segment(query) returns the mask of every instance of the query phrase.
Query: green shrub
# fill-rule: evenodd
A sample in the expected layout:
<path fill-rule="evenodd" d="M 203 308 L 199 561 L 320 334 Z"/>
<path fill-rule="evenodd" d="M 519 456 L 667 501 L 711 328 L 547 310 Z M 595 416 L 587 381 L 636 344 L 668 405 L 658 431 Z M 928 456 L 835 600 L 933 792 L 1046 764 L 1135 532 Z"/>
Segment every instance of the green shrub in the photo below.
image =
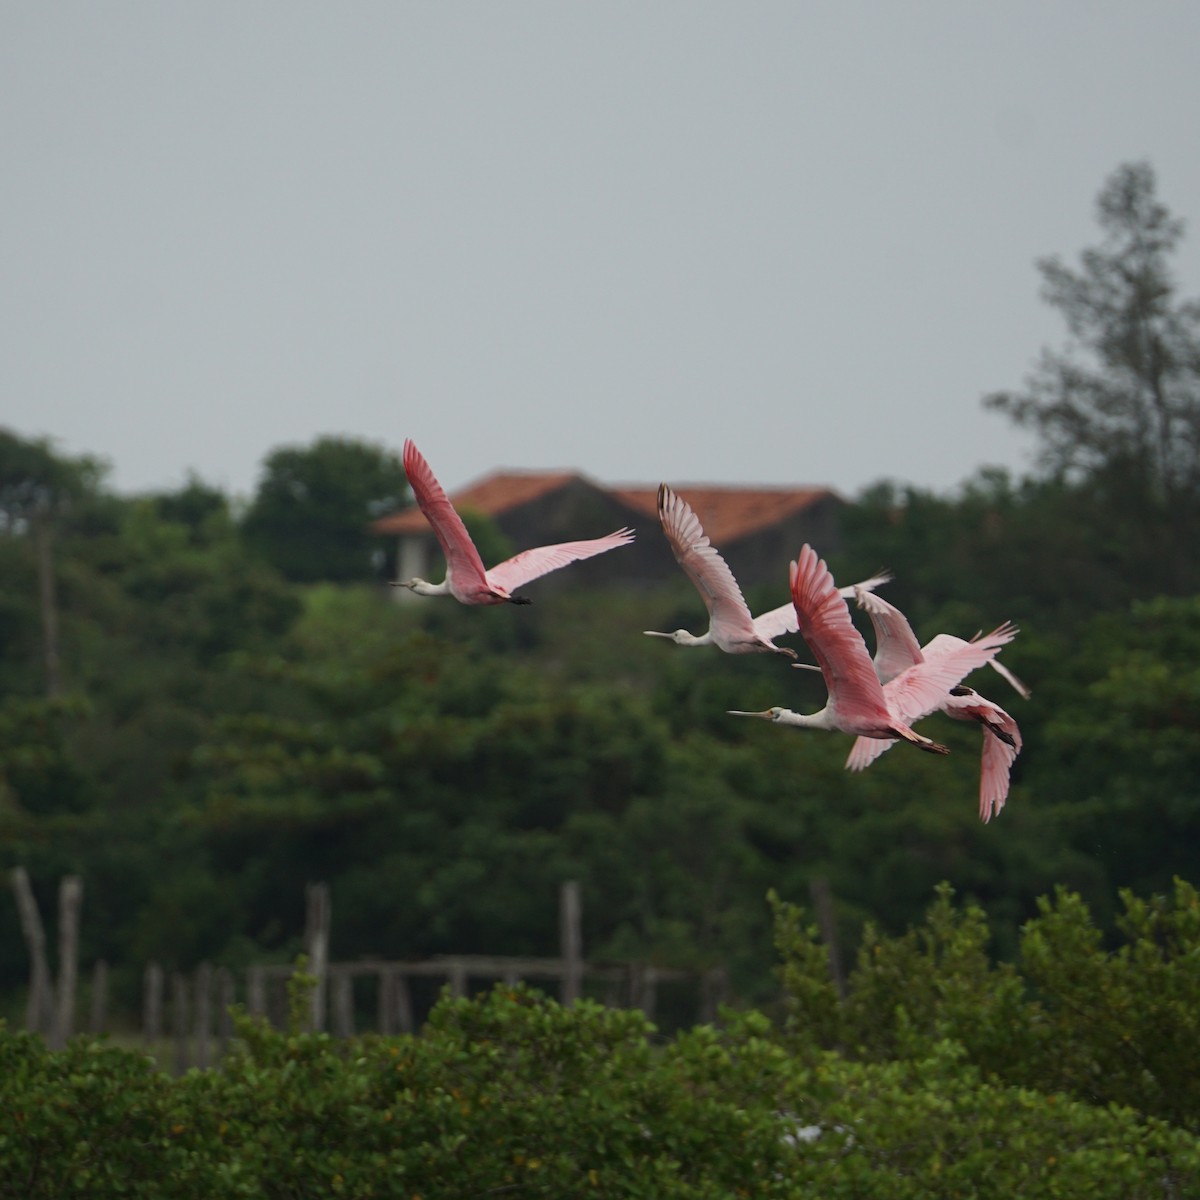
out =
<path fill-rule="evenodd" d="M 223 1197 L 556 1197 L 798 1200 L 802 1197 L 994 1197 L 1119 1198 L 1180 1197 L 1200 1193 L 1200 1143 L 1189 1133 L 1115 1106 L 1105 1108 L 987 1080 L 952 1040 L 930 1041 L 920 1055 L 891 1062 L 851 1061 L 831 1051 L 796 1056 L 761 1013 L 727 1014 L 723 1028 L 700 1026 L 667 1041 L 636 1011 L 611 1010 L 586 1001 L 566 1008 L 524 987 L 499 987 L 475 1000 L 441 1000 L 421 1036 L 337 1041 L 323 1034 L 272 1031 L 261 1022 L 238 1018 L 240 1044 L 219 1069 L 170 1079 L 139 1055 L 83 1039 L 52 1055 L 33 1038 L 0 1031 L 0 1196 L 28 1198 Z"/>

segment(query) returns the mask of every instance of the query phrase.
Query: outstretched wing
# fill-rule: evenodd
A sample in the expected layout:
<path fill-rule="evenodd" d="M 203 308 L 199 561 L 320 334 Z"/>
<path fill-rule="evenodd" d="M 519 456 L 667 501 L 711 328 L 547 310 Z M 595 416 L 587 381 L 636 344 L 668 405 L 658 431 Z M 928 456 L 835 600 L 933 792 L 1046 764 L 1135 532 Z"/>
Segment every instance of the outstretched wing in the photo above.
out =
<path fill-rule="evenodd" d="M 405 440 L 403 448 L 403 464 L 418 505 L 433 529 L 443 551 L 447 566 L 447 577 L 455 588 L 468 592 L 487 588 L 487 577 L 481 558 L 461 519 L 449 501 L 427 462 L 410 438 Z"/>
<path fill-rule="evenodd" d="M 873 659 L 875 671 L 881 682 L 885 683 L 898 676 L 905 670 L 923 661 L 924 657 L 917 639 L 903 613 L 887 601 L 862 589 L 857 594 L 858 605 L 866 612 L 874 628 L 876 636 L 876 652 Z"/>
<path fill-rule="evenodd" d="M 888 705 L 896 716 L 909 725 L 943 706 L 948 698 L 949 691 L 971 672 L 989 662 L 998 650 L 1011 641 L 1018 630 L 1006 622 L 988 635 L 971 642 L 961 642 L 957 645 L 947 645 L 945 651 L 934 656 L 927 649 L 924 661 L 908 668 L 884 686 Z M 959 640 L 947 638 L 947 642 Z"/>
<path fill-rule="evenodd" d="M 589 558 L 632 542 L 635 536 L 630 529 L 623 529 L 601 538 L 568 542 L 533 548 L 519 553 L 487 571 L 487 580 L 511 593 L 522 585 L 571 563 Z"/>
<path fill-rule="evenodd" d="M 658 493 L 658 509 L 661 525 L 677 561 L 702 598 L 710 617 L 710 630 L 716 640 L 742 641 L 753 640 L 758 630 L 734 576 L 717 549 L 712 546 L 692 508 L 665 484 L 661 484 Z"/>
<path fill-rule="evenodd" d="M 796 562 L 790 565 L 790 582 L 798 629 L 821 669 L 829 694 L 829 707 L 837 714 L 853 720 L 866 719 L 887 727 L 892 722 L 883 690 L 876 676 L 864 640 L 852 622 L 846 601 L 840 594 L 826 565 L 809 545 L 805 543 Z"/>

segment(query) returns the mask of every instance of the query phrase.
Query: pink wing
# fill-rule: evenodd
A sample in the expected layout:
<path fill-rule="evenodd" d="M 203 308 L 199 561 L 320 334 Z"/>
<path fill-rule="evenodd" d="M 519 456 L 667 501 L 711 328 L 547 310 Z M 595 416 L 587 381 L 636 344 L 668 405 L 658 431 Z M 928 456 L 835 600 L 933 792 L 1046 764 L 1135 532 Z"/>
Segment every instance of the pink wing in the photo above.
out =
<path fill-rule="evenodd" d="M 430 524 L 442 548 L 447 566 L 447 577 L 454 589 L 461 591 L 487 590 L 488 584 L 485 569 L 479 554 L 461 519 L 449 501 L 425 459 L 410 439 L 406 439 L 403 448 L 403 464 L 418 505 Z"/>
<path fill-rule="evenodd" d="M 520 553 L 490 569 L 487 573 L 488 581 L 510 593 L 520 586 L 571 563 L 589 558 L 632 542 L 635 536 L 630 529 L 623 529 L 601 538 L 561 543 L 529 549 Z"/>
<path fill-rule="evenodd" d="M 780 635 L 797 632 L 798 624 L 794 604 L 791 602 L 755 617 L 752 622 L 754 633 L 767 640 L 772 640 Z"/>
<path fill-rule="evenodd" d="M 857 736 L 845 763 L 845 768 L 852 771 L 863 771 L 900 739 L 882 739 Z"/>
<path fill-rule="evenodd" d="M 986 823 L 1003 808 L 1008 794 L 1011 767 L 1022 747 L 1021 735 L 1016 721 L 998 705 L 973 691 L 967 696 L 950 696 L 945 709 L 950 715 L 960 719 L 980 721 L 998 727 L 1013 740 L 1011 747 L 981 724 L 983 742 L 981 754 L 980 793 L 980 818 Z"/>
<path fill-rule="evenodd" d="M 794 604 L 789 603 L 754 617 L 753 624 L 754 630 L 763 638 L 770 640 L 782 635 L 796 632 L 798 627 Z M 854 597 L 860 589 L 869 593 L 879 586 L 890 581 L 892 577 L 891 572 L 883 571 L 854 585 L 849 585 L 838 589 L 840 595 L 848 600 Z"/>
<path fill-rule="evenodd" d="M 875 631 L 877 644 L 873 662 L 877 676 L 883 684 L 895 678 L 908 668 L 924 661 L 924 657 L 917 639 L 903 613 L 887 601 L 866 591 L 860 591 L 857 596 L 859 607 L 867 612 Z"/>
<path fill-rule="evenodd" d="M 743 641 L 754 640 L 757 629 L 734 576 L 719 552 L 710 543 L 696 515 L 689 505 L 663 483 L 658 491 L 658 507 L 661 524 L 676 559 L 701 596 L 710 616 L 710 631 L 716 640 Z"/>
<path fill-rule="evenodd" d="M 790 564 L 791 591 L 799 630 L 821 669 L 829 694 L 829 707 L 834 713 L 851 719 L 873 721 L 883 726 L 893 724 L 883 690 L 874 672 L 865 643 L 852 621 L 846 601 L 840 594 L 826 565 L 809 545 L 804 544 L 797 562 Z"/>
<path fill-rule="evenodd" d="M 947 646 L 945 652 L 934 656 L 927 653 L 924 661 L 907 669 L 883 687 L 888 706 L 899 719 L 909 725 L 943 706 L 947 701 L 949 691 L 972 671 L 990 661 L 997 651 L 1013 639 L 1017 631 L 1011 624 L 1005 623 L 987 636 L 971 642 L 962 642 L 956 646 Z"/>
<path fill-rule="evenodd" d="M 996 659 L 992 659 L 989 665 L 1009 683 L 1024 699 L 1028 699 L 1032 691 L 1004 665 Z M 961 643 L 963 640 L 947 634 L 938 634 L 923 648 L 927 657 L 940 652 L 947 646 Z M 976 640 L 981 635 L 976 634 Z"/>

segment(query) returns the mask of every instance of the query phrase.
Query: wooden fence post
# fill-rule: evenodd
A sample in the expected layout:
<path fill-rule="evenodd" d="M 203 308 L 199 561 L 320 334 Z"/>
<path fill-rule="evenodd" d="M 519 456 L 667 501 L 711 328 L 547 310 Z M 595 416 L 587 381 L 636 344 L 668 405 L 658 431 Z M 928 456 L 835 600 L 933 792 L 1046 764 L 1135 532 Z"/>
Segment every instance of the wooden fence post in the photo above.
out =
<path fill-rule="evenodd" d="M 306 943 L 308 959 L 308 972 L 317 979 L 312 991 L 309 1024 L 312 1031 L 316 1032 L 324 1029 L 326 1009 L 326 993 L 330 935 L 330 892 L 326 883 L 306 884 Z"/>
<path fill-rule="evenodd" d="M 195 1018 L 194 1047 L 194 1065 L 201 1069 L 207 1069 L 210 1064 L 210 1042 L 212 1019 L 212 969 L 210 963 L 202 962 L 195 972 L 194 985 L 195 996 L 194 1001 Z"/>
<path fill-rule="evenodd" d="M 235 987 L 233 974 L 228 967 L 218 967 L 214 974 L 214 978 L 217 1001 L 217 1042 L 218 1056 L 223 1057 L 227 1053 L 232 1034 L 232 1019 L 230 1010 L 235 1002 Z"/>
<path fill-rule="evenodd" d="M 61 1049 L 73 1034 L 77 984 L 79 923 L 82 898 L 82 880 L 78 875 L 65 876 L 60 882 L 59 895 L 59 949 L 58 978 L 56 988 L 57 1010 L 52 1034 L 49 1042 L 51 1049 Z"/>
<path fill-rule="evenodd" d="M 581 997 L 584 968 L 582 941 L 580 886 L 577 881 L 571 880 L 563 883 L 560 890 L 560 954 L 563 964 L 563 971 L 560 988 L 560 999 L 562 1004 L 567 1005 L 576 1001 Z"/>
<path fill-rule="evenodd" d="M 30 984 L 26 1009 L 26 1029 L 32 1033 L 48 1034 L 51 1030 L 55 1008 L 53 989 L 46 958 L 45 932 L 27 871 L 22 865 L 12 869 L 11 880 L 18 908 L 21 929 L 29 950 L 31 965 Z"/>
<path fill-rule="evenodd" d="M 249 1014 L 255 1016 L 265 1016 L 267 1012 L 266 979 L 264 969 L 259 966 L 252 966 L 247 969 L 247 1009 Z"/>
<path fill-rule="evenodd" d="M 172 973 L 172 1029 L 174 1045 L 174 1068 L 177 1076 L 185 1073 L 189 1065 L 188 1026 L 188 997 L 189 991 L 186 978 L 180 970 Z"/>

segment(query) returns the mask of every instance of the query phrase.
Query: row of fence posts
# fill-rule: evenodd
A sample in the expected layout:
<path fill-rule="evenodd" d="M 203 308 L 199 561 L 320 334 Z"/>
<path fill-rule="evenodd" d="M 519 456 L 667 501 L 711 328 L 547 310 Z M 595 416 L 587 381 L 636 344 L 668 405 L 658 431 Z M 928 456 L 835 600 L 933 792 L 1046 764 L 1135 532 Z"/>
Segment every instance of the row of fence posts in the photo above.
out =
<path fill-rule="evenodd" d="M 355 982 L 369 977 L 375 979 L 377 1029 L 382 1035 L 413 1032 L 419 1022 L 411 984 L 423 980 L 445 984 L 453 997 L 467 995 L 471 982 L 554 982 L 562 1003 L 569 1004 L 583 996 L 586 982 L 605 1004 L 640 1008 L 653 1018 L 662 984 L 698 984 L 697 1020 L 710 1023 L 729 993 L 724 968 L 696 972 L 659 967 L 646 963 L 588 964 L 583 955 L 581 898 L 578 882 L 566 881 L 560 889 L 560 952 L 557 958 L 468 955 L 446 955 L 423 961 L 364 959 L 352 962 L 330 962 L 331 905 L 328 885 L 319 883 L 306 886 L 306 972 L 314 977 L 307 1023 L 311 1030 L 329 1029 L 335 1036 L 352 1036 L 357 1031 Z M 235 975 L 231 968 L 202 963 L 192 973 L 166 972 L 156 963 L 148 964 L 143 975 L 142 1030 L 147 1045 L 158 1050 L 164 1037 L 172 1039 L 175 1070 L 209 1066 L 225 1052 L 233 1033 L 229 1010 L 238 998 Z M 83 885 L 77 876 L 64 877 L 59 888 L 58 981 L 52 981 L 47 961 L 45 934 L 27 874 L 20 866 L 12 871 L 12 882 L 31 959 L 31 978 L 26 1017 L 27 1029 L 42 1033 L 51 1047 L 61 1047 L 74 1031 L 78 976 L 78 937 Z M 289 963 L 245 967 L 244 1004 L 249 1013 L 282 1025 L 287 1011 L 284 986 L 295 970 Z M 89 1032 L 105 1031 L 109 967 L 101 960 L 91 970 Z M 832 901 L 827 884 L 813 884 L 814 907 L 829 944 L 835 983 L 845 990 L 834 939 Z"/>

